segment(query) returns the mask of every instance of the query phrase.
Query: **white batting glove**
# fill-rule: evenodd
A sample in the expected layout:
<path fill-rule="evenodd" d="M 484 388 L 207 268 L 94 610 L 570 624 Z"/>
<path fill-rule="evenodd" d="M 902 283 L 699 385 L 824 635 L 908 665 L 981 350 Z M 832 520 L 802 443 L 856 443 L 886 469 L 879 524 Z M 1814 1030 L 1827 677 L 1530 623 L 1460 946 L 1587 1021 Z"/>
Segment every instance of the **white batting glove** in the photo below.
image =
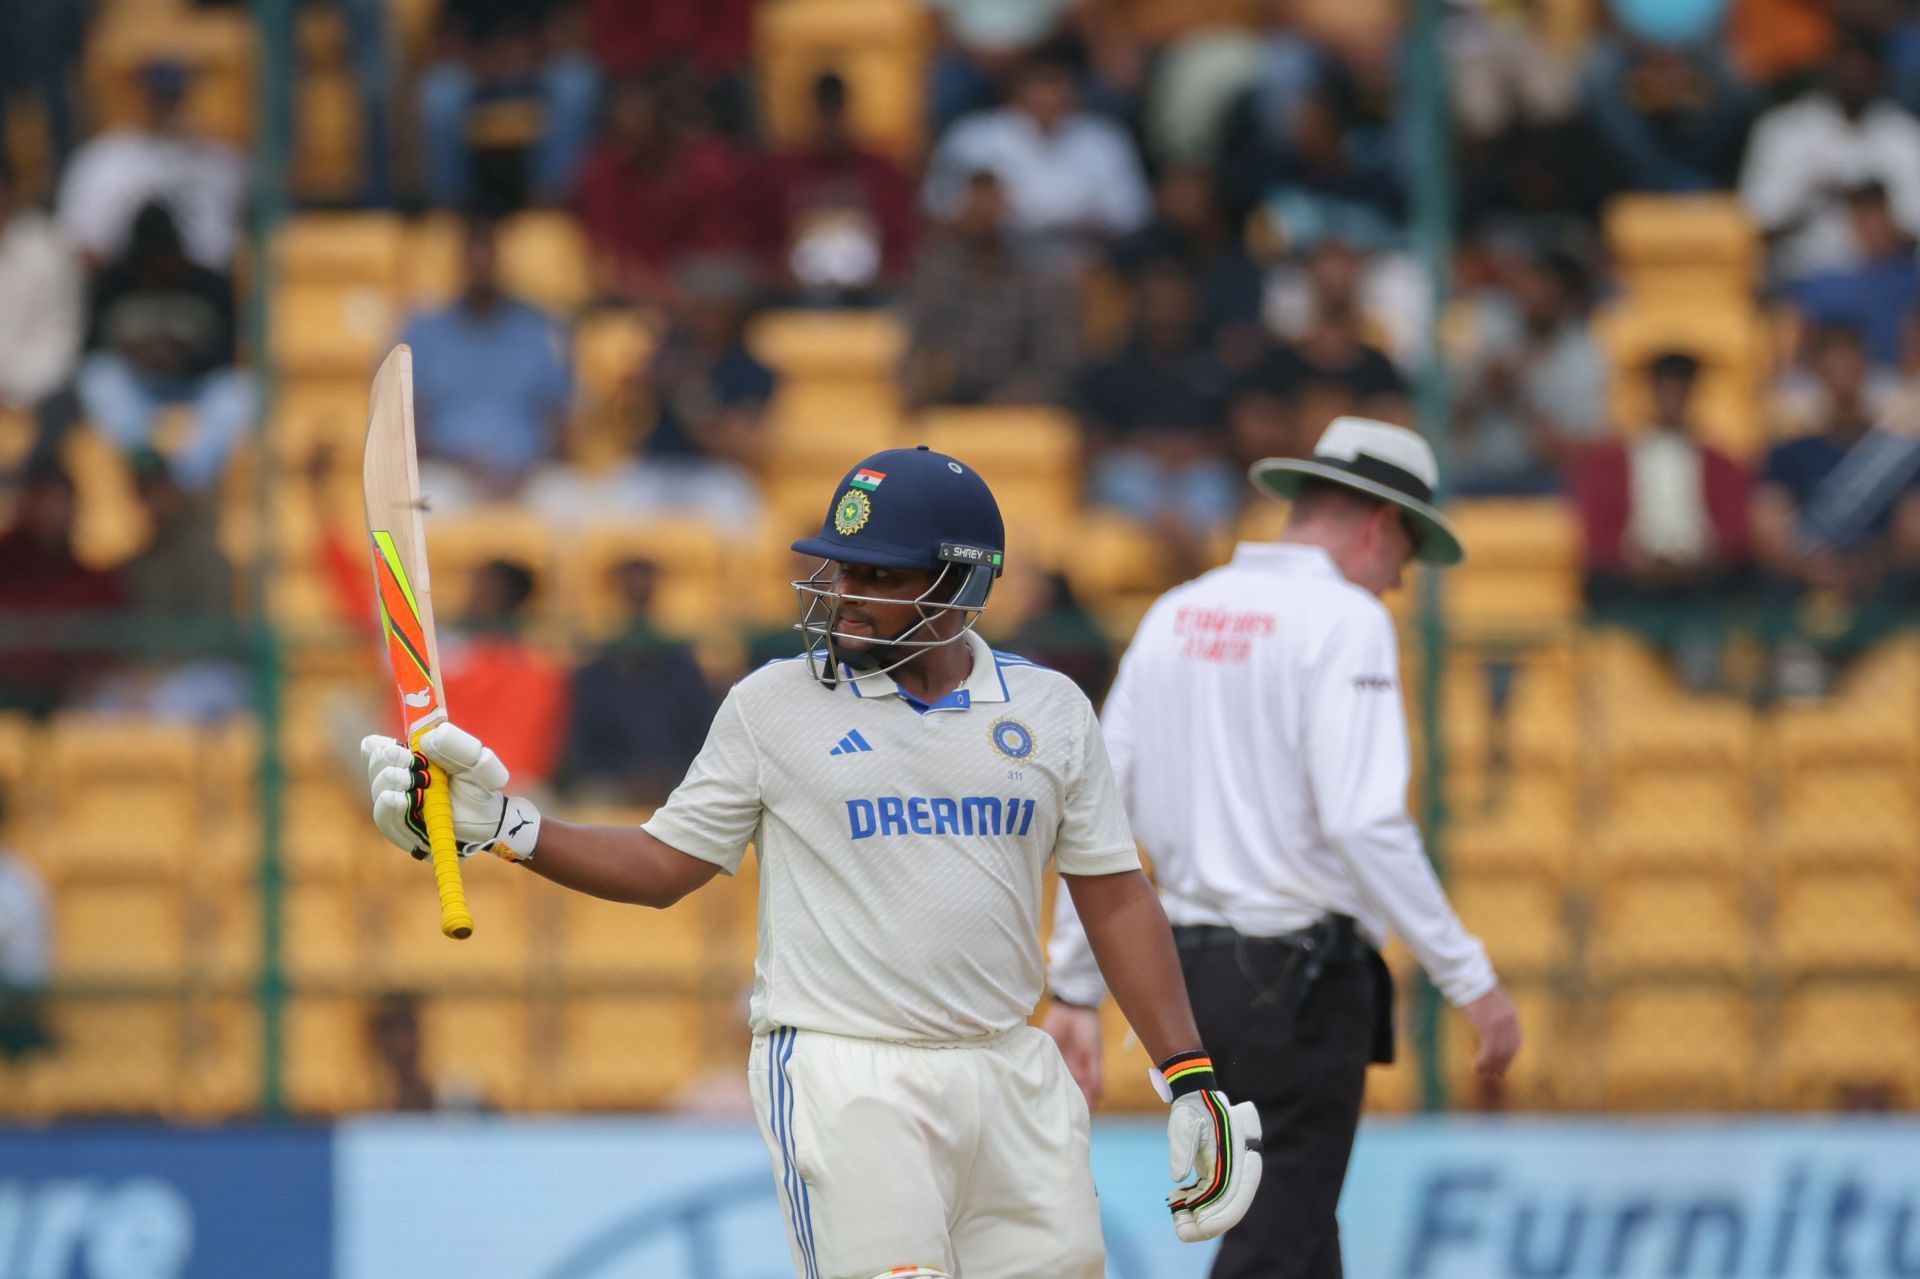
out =
<path fill-rule="evenodd" d="M 1167 1197 L 1176 1233 L 1183 1242 L 1202 1242 L 1223 1234 L 1246 1216 L 1262 1176 L 1261 1123 L 1252 1102 L 1232 1103 L 1215 1086 L 1211 1060 L 1201 1051 L 1171 1057 L 1154 1075 L 1155 1088 L 1172 1101 L 1168 1130 L 1170 1155 L 1169 1168 L 1176 1189 Z"/>
<path fill-rule="evenodd" d="M 530 860 L 539 835 L 541 815 L 531 800 L 502 793 L 510 774 L 494 753 L 470 734 L 449 723 L 441 723 L 422 736 L 418 754 L 393 738 L 376 735 L 365 738 L 360 747 L 370 784 L 375 825 L 388 840 L 422 861 L 430 855 L 422 811 L 422 798 L 428 784 L 428 760 L 447 773 L 456 846 L 462 858 L 483 850 L 515 862 Z"/>

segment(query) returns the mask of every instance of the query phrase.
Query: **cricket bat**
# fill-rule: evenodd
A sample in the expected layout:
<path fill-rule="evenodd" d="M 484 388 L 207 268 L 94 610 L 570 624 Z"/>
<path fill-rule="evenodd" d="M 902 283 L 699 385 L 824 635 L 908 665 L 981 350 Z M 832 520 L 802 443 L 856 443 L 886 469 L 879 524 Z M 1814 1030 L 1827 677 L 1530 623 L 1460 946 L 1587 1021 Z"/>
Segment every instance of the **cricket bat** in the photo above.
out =
<path fill-rule="evenodd" d="M 432 607 L 415 438 L 411 349 L 403 343 L 391 350 L 373 380 L 363 470 L 364 497 L 377 601 L 390 666 L 400 701 L 406 741 L 417 751 L 421 735 L 447 718 Z M 473 931 L 453 831 L 448 778 L 440 766 L 428 764 L 429 784 L 422 798 L 422 810 L 440 902 L 442 932 L 451 939 L 466 939 Z"/>

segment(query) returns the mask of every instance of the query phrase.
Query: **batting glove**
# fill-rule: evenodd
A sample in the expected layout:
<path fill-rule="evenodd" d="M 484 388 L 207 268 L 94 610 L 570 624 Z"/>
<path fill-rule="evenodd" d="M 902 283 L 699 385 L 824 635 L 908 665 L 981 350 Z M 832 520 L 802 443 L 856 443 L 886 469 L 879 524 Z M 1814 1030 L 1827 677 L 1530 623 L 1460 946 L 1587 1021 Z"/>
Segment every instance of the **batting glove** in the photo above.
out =
<path fill-rule="evenodd" d="M 1154 1076 L 1155 1088 L 1173 1104 L 1169 1120 L 1170 1174 L 1176 1186 L 1168 1199 L 1177 1236 L 1184 1242 L 1201 1242 L 1224 1234 L 1244 1217 L 1254 1198 L 1262 1174 L 1261 1124 L 1252 1102 L 1232 1103 L 1217 1089 L 1210 1059 L 1204 1052 L 1188 1052 L 1169 1058 Z"/>
<path fill-rule="evenodd" d="M 455 841 L 462 858 L 484 850 L 514 862 L 530 860 L 539 835 L 542 815 L 530 800 L 502 793 L 510 774 L 495 754 L 470 734 L 449 723 L 441 723 L 422 736 L 417 752 L 392 738 L 377 735 L 364 738 L 360 748 L 371 787 L 374 823 L 388 840 L 421 861 L 431 856 L 421 805 L 430 780 L 428 762 L 439 765 L 448 777 Z"/>

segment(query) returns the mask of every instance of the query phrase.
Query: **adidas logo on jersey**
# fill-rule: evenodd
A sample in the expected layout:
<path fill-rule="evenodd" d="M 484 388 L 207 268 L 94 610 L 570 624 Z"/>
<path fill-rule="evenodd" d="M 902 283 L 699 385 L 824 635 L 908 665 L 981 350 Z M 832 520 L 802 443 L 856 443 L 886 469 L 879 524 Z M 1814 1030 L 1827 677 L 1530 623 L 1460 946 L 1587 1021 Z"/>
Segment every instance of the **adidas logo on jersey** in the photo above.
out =
<path fill-rule="evenodd" d="M 870 752 L 874 749 L 861 735 L 857 730 L 853 730 L 841 739 L 838 744 L 829 751 L 829 756 L 837 756 L 863 752 Z"/>

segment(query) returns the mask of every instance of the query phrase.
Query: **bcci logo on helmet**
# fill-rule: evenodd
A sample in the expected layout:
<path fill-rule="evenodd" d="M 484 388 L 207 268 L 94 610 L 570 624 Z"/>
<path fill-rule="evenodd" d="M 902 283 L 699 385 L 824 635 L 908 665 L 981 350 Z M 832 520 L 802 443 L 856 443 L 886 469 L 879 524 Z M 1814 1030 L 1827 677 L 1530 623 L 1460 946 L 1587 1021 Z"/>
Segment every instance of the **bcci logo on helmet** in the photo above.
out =
<path fill-rule="evenodd" d="M 993 724 L 990 731 L 990 737 L 995 748 L 1008 758 L 1015 760 L 1024 760 L 1031 756 L 1036 746 L 1031 730 L 1021 721 L 1004 717 Z"/>
<path fill-rule="evenodd" d="M 856 488 L 847 491 L 836 506 L 833 518 L 834 531 L 843 536 L 850 536 L 866 526 L 871 516 L 871 500 L 866 492 Z"/>

